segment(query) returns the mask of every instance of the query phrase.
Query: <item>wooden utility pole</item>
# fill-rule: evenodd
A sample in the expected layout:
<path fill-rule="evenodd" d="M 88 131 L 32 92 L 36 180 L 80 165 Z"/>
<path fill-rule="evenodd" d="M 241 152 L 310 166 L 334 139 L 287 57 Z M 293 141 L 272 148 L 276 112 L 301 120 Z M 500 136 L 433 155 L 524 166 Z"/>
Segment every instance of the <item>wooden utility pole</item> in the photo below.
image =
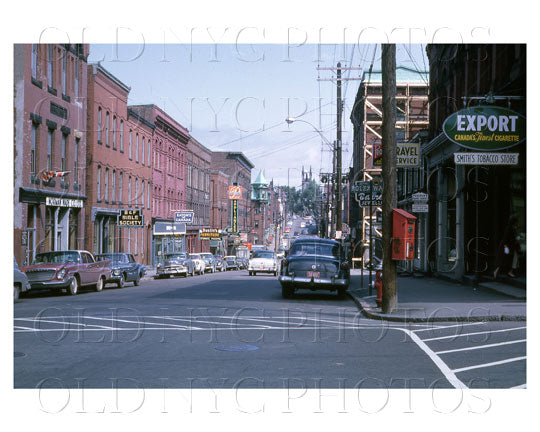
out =
<path fill-rule="evenodd" d="M 337 123 L 336 150 L 336 183 L 337 187 L 336 194 L 336 231 L 341 231 L 342 229 L 342 175 L 342 126 L 341 85 L 341 63 L 338 61 L 337 68 L 337 88 L 336 101 Z"/>
<path fill-rule="evenodd" d="M 396 107 L 396 44 L 382 44 L 382 161 L 383 194 L 382 201 L 382 215 L 383 221 L 382 225 L 383 237 L 383 278 L 382 309 L 383 313 L 390 313 L 397 308 L 397 273 L 396 262 L 392 260 L 393 209 L 397 207 L 396 172 L 396 140 L 395 129 Z"/>

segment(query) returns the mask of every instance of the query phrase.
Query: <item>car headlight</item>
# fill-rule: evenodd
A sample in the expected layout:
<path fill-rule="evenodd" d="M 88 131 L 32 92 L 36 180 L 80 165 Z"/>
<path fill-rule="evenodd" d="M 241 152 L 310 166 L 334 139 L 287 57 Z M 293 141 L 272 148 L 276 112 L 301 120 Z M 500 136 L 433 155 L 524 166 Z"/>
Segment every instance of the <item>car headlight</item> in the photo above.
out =
<path fill-rule="evenodd" d="M 65 268 L 61 269 L 57 274 L 57 279 L 63 279 L 65 277 L 66 273 L 67 272 Z"/>
<path fill-rule="evenodd" d="M 117 268 L 113 268 L 115 269 L 112 269 L 112 275 L 117 276 L 121 274 L 121 270 Z"/>

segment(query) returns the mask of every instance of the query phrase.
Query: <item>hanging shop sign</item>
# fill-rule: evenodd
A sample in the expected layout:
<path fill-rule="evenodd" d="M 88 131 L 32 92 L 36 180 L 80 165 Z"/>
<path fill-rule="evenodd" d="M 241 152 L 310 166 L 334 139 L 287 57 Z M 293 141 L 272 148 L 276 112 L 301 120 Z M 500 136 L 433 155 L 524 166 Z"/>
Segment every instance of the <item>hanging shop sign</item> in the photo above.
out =
<path fill-rule="evenodd" d="M 237 233 L 238 231 L 238 201 L 239 200 L 236 199 L 232 200 L 232 232 Z"/>
<path fill-rule="evenodd" d="M 203 228 L 199 230 L 199 239 L 204 240 L 219 240 L 221 236 L 220 235 L 219 229 L 215 228 Z"/>
<path fill-rule="evenodd" d="M 83 208 L 83 201 L 81 200 L 75 199 L 71 199 L 52 197 L 46 197 L 46 206 L 70 207 L 75 208 Z"/>
<path fill-rule="evenodd" d="M 153 232 L 154 235 L 185 235 L 186 231 L 186 223 L 176 223 L 160 221 L 154 223 Z"/>
<path fill-rule="evenodd" d="M 454 153 L 454 161 L 456 165 L 518 165 L 519 153 L 493 153 L 489 152 L 483 153 L 474 153 Z"/>
<path fill-rule="evenodd" d="M 229 199 L 232 200 L 238 200 L 242 198 L 242 187 L 240 186 L 232 185 L 234 186 L 229 186 L 228 195 Z"/>
<path fill-rule="evenodd" d="M 482 105 L 468 108 L 458 111 L 447 118 L 443 124 L 443 131 L 447 138 L 462 147 L 479 151 L 494 151 L 506 149 L 522 143 L 526 137 L 526 120 L 524 116 L 511 110 L 502 107 Z"/>
<path fill-rule="evenodd" d="M 358 181 L 354 183 L 352 190 L 355 195 L 355 198 L 361 207 L 367 207 L 372 206 L 377 207 L 382 205 L 382 193 L 383 185 L 381 180 L 376 181 Z"/>
<path fill-rule="evenodd" d="M 412 168 L 420 166 L 420 145 L 417 143 L 397 143 L 396 148 L 396 167 L 401 168 Z M 382 143 L 373 143 L 373 166 L 378 167 L 382 167 Z"/>
<path fill-rule="evenodd" d="M 181 223 L 192 224 L 193 222 L 194 215 L 194 211 L 192 210 L 187 210 L 183 211 L 179 211 L 175 212 L 175 223 Z"/>
<path fill-rule="evenodd" d="M 144 226 L 144 218 L 142 212 L 142 210 L 138 209 L 121 209 L 118 214 L 117 223 L 119 227 L 124 228 L 136 228 Z"/>

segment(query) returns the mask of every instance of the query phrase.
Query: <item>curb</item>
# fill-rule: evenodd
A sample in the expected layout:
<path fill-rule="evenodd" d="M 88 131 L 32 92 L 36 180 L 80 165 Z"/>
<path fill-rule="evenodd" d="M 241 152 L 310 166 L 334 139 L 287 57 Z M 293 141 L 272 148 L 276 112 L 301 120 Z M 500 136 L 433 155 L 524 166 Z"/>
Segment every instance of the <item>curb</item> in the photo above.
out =
<path fill-rule="evenodd" d="M 408 322 L 417 323 L 446 322 L 450 321 L 457 322 L 468 322 L 491 321 L 514 321 L 518 322 L 522 321 L 526 321 L 526 316 L 522 315 L 493 315 L 460 317 L 456 316 L 450 317 L 428 317 L 424 318 L 414 317 L 407 317 L 397 316 L 373 312 L 368 311 L 368 305 L 363 300 L 358 298 L 351 293 L 347 293 L 359 308 L 363 316 L 369 319 L 396 322 Z"/>

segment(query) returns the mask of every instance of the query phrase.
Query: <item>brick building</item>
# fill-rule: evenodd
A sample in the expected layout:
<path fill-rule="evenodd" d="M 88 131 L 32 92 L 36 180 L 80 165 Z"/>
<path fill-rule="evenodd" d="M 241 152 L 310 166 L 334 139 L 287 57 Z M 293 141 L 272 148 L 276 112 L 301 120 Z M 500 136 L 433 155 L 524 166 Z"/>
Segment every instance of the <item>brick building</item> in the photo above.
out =
<path fill-rule="evenodd" d="M 210 174 L 210 200 L 211 204 L 210 219 L 210 225 L 212 228 L 216 228 L 224 232 L 228 226 L 230 217 L 229 212 L 229 201 L 228 197 L 229 177 L 228 175 L 218 170 L 212 170 Z M 210 243 L 210 248 L 212 252 L 225 252 L 225 236 L 222 235 L 222 241 L 218 242 L 214 244 Z"/>
<path fill-rule="evenodd" d="M 16 44 L 14 49 L 14 255 L 19 264 L 30 263 L 37 252 L 66 249 L 84 248 L 85 229 L 84 222 L 87 205 L 85 173 L 86 159 L 86 128 L 87 58 L 89 54 L 89 46 L 85 44 Z"/>
<path fill-rule="evenodd" d="M 190 252 L 208 252 L 210 248 L 209 240 L 199 240 L 199 229 L 206 227 L 210 227 L 210 174 L 211 156 L 212 152 L 201 144 L 191 136 L 188 143 L 187 162 L 187 171 L 186 194 L 187 208 L 194 211 L 194 219 L 192 225 L 187 225 L 186 244 L 186 250 Z"/>
<path fill-rule="evenodd" d="M 162 254 L 174 251 L 184 251 L 186 247 L 185 240 L 186 224 L 174 224 L 174 211 L 187 209 L 186 192 L 187 160 L 187 148 L 190 136 L 188 130 L 161 109 L 155 105 L 135 105 L 129 107 L 132 112 L 155 126 L 152 147 L 153 158 L 152 163 L 152 224 L 153 228 L 152 243 L 152 266 L 161 260 Z"/>
<path fill-rule="evenodd" d="M 151 196 L 152 174 L 150 160 L 153 125 L 132 112 L 127 108 L 127 100 L 130 88 L 115 77 L 99 64 L 88 65 L 88 103 L 87 166 L 88 202 L 89 211 L 86 216 L 87 235 L 86 240 L 86 248 L 94 253 L 131 252 L 138 261 L 144 264 L 150 264 L 151 239 Z M 133 228 L 122 228 L 117 225 L 117 220 L 120 210 L 136 210 L 142 211 L 145 226 Z"/>

